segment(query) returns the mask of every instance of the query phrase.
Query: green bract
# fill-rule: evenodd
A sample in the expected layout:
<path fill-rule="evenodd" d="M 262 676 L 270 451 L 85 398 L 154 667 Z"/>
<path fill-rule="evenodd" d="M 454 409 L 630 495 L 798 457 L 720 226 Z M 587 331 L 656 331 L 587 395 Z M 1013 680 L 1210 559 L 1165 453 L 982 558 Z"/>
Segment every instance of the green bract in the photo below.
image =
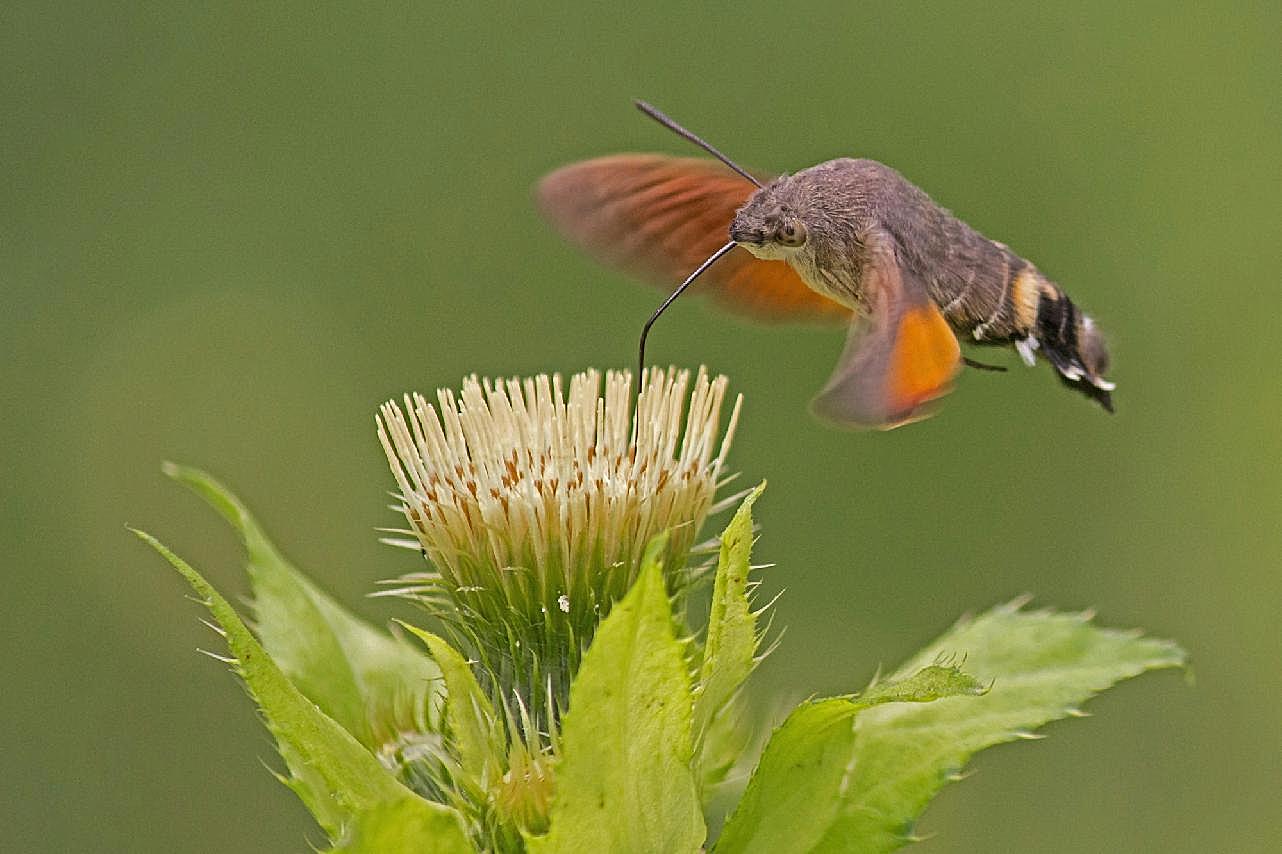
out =
<path fill-rule="evenodd" d="M 711 512 L 738 405 L 718 442 L 725 379 L 655 372 L 633 414 L 627 374 L 609 374 L 602 397 L 597 373 L 575 376 L 564 399 L 558 379 L 465 384 L 461 402 L 442 392 L 439 413 L 418 397 L 381 411 L 379 431 L 397 478 L 410 537 L 432 563 L 396 591 L 424 604 L 437 627 L 404 626 L 422 648 L 356 619 L 284 560 L 236 498 L 201 472 L 171 465 L 166 471 L 201 494 L 239 530 L 248 550 L 256 636 L 196 571 L 147 534 L 142 534 L 192 585 L 225 635 L 233 664 L 260 708 L 287 767 L 281 778 L 301 797 L 338 852 L 737 852 L 891 851 L 911 841 L 913 824 L 934 794 L 981 748 L 1026 736 L 1049 721 L 1078 714 L 1081 703 L 1124 678 L 1185 662 L 1173 643 L 1095 627 L 1087 615 L 1025 610 L 1016 602 L 960 622 L 901 668 L 857 694 L 805 701 L 774 730 L 717 838 L 708 838 L 707 802 L 733 766 L 752 766 L 736 707 L 740 690 L 761 655 L 762 631 L 751 598 L 752 507 L 765 485 L 748 492 L 716 544 L 715 572 L 691 559 L 703 519 Z M 711 574 L 710 611 L 690 620 L 687 592 Z"/>

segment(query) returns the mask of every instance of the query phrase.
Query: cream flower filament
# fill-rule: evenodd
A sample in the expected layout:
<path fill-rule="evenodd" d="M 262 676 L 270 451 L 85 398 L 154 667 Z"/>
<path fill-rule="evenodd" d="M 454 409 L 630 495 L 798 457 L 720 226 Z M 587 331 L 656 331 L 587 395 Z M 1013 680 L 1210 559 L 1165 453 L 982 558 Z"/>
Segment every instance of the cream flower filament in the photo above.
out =
<path fill-rule="evenodd" d="M 671 529 L 670 559 L 682 561 L 712 503 L 742 402 L 737 399 L 720 442 L 720 420 L 727 382 L 700 370 L 692 381 L 688 371 L 654 371 L 633 406 L 629 372 L 606 373 L 589 371 L 572 376 L 567 395 L 559 375 L 500 381 L 466 379 L 460 395 L 441 389 L 436 407 L 421 395 L 405 396 L 403 409 L 392 401 L 381 407 L 377 430 L 398 485 L 408 526 L 440 574 L 433 589 L 452 598 L 471 593 L 468 605 L 484 612 L 500 604 L 510 611 L 597 609 L 626 592 L 649 538 Z"/>

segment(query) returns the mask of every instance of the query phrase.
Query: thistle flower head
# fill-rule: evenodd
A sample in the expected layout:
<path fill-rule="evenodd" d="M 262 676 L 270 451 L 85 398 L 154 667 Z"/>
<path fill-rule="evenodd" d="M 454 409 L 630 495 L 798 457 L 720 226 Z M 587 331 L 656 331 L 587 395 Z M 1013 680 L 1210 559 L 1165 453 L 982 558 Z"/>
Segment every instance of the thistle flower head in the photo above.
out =
<path fill-rule="evenodd" d="M 548 694 L 560 699 L 597 624 L 633 584 L 646 543 L 664 531 L 670 532 L 663 560 L 670 593 L 680 596 L 691 578 L 686 559 L 711 505 L 740 408 L 737 400 L 722 436 L 720 425 L 727 380 L 677 370 L 654 370 L 634 403 L 629 372 L 610 372 L 589 371 L 572 376 L 567 391 L 558 375 L 500 381 L 467 379 L 458 398 L 451 390 L 439 390 L 436 406 L 419 394 L 382 406 L 377 429 L 397 483 L 408 529 L 434 570 L 405 577 L 397 593 L 419 598 L 466 639 L 493 689 L 515 690 L 537 709 Z"/>

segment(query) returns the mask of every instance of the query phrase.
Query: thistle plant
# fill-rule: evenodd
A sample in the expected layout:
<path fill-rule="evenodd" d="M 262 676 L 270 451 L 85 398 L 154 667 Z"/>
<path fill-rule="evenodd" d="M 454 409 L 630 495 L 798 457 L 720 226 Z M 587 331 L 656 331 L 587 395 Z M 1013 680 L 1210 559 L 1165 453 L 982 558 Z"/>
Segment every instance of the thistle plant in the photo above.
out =
<path fill-rule="evenodd" d="M 496 383 L 466 379 L 460 399 L 442 389 L 438 409 L 420 395 L 406 396 L 403 410 L 392 402 L 382 406 L 377 430 L 397 483 L 410 548 L 420 549 L 432 568 L 404 576 L 393 592 L 423 604 L 446 626 L 453 642 L 474 660 L 476 673 L 493 696 L 518 703 L 540 731 L 547 730 L 567 701 L 570 681 L 601 620 L 635 583 L 647 544 L 664 534 L 662 553 L 658 555 L 667 591 L 678 607 L 709 565 L 687 565 L 691 546 L 710 510 L 738 415 L 737 400 L 723 439 L 717 439 L 726 381 L 698 373 L 691 387 L 689 373 L 655 371 L 638 397 L 633 417 L 629 375 L 612 373 L 604 378 L 593 370 L 573 377 L 566 397 L 558 377 Z"/>
<path fill-rule="evenodd" d="M 207 605 L 229 649 L 228 660 L 258 704 L 286 765 L 280 777 L 303 800 L 336 852 L 720 852 L 891 851 L 913 840 L 913 823 L 943 784 L 957 779 L 973 752 L 1024 737 L 1054 719 L 1081 715 L 1080 705 L 1097 692 L 1149 669 L 1183 665 L 1185 655 L 1174 643 L 1096 627 L 1089 615 L 1031 611 L 1017 601 L 962 620 L 901 667 L 854 693 L 800 703 L 773 731 L 758 757 L 738 706 L 742 686 L 764 654 L 769 606 L 756 602 L 752 511 L 765 486 L 718 498 L 741 402 L 726 410 L 726 379 L 675 371 L 650 373 L 635 401 L 629 374 L 589 372 L 573 376 L 567 390 L 558 378 L 465 382 L 460 395 L 442 390 L 434 406 L 418 394 L 380 408 L 376 428 L 396 481 L 396 509 L 406 520 L 386 541 L 415 549 L 424 563 L 382 592 L 414 601 L 423 616 L 384 632 L 352 616 L 282 557 L 238 500 L 210 477 L 193 469 L 167 465 L 167 472 L 200 494 L 238 529 L 248 550 L 254 631 L 198 572 L 150 536 L 140 532 L 182 575 Z M 725 789 L 738 800 L 718 831 L 708 802 Z M 738 505 L 718 537 L 699 541 L 706 517 Z M 691 590 L 710 585 L 707 612 L 692 607 Z"/>

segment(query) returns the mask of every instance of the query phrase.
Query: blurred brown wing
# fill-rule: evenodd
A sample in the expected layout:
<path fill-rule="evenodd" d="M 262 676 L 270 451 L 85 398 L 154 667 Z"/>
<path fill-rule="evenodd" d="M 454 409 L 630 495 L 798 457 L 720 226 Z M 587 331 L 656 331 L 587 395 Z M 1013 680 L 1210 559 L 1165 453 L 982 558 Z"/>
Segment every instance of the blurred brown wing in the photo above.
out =
<path fill-rule="evenodd" d="M 538 204 L 545 215 L 570 241 L 601 262 L 668 289 L 675 287 L 711 254 L 729 241 L 729 227 L 735 213 L 756 190 L 750 183 L 715 161 L 648 154 L 619 154 L 571 164 L 546 176 L 537 187 Z M 762 320 L 849 320 L 850 310 L 810 289 L 786 262 L 758 260 L 739 246 L 710 268 L 693 287 L 711 294 L 729 309 Z"/>

